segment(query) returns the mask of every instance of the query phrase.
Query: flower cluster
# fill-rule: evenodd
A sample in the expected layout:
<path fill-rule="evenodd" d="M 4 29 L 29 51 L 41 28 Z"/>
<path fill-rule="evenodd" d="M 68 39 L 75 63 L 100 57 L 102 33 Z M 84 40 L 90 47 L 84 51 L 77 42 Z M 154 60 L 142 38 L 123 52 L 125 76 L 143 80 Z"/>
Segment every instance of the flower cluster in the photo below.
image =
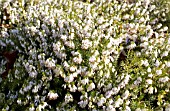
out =
<path fill-rule="evenodd" d="M 126 2 L 126 0 L 121 2 L 118 0 L 95 0 L 91 3 L 72 0 L 33 0 L 29 1 L 21 0 L 21 1 L 5 2 L 3 8 L 7 8 L 10 15 L 9 27 L 2 27 L 0 41 L 0 49 L 19 50 L 19 56 L 12 70 L 10 70 L 7 79 L 0 79 L 0 109 L 5 110 L 14 110 L 18 109 L 36 111 L 46 110 L 90 110 L 94 111 L 99 110 L 109 111 L 124 110 L 129 111 L 134 110 L 138 111 L 145 110 L 149 110 L 161 108 L 170 109 L 170 101 L 169 97 L 170 93 L 170 86 L 169 82 L 170 72 L 170 36 L 168 32 L 168 27 L 162 24 L 166 20 L 167 8 L 159 8 L 156 0 L 140 0 L 135 3 Z M 0 72 L 4 71 L 4 67 L 0 68 Z M 0 66 L 4 64 L 4 60 L 2 60 Z"/>

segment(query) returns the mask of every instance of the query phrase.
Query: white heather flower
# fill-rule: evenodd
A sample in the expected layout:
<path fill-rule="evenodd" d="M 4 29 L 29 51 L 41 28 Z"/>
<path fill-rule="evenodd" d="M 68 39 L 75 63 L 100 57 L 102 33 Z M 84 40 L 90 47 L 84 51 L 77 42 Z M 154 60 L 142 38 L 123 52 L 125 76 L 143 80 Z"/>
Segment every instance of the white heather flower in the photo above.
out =
<path fill-rule="evenodd" d="M 109 83 L 106 87 L 105 86 L 106 90 L 108 90 L 112 88 L 112 83 Z"/>
<path fill-rule="evenodd" d="M 124 82 L 125 85 L 128 84 L 130 77 L 130 75 L 126 75 L 123 82 Z"/>
<path fill-rule="evenodd" d="M 156 60 L 155 65 L 157 68 L 160 64 L 159 60 Z"/>
<path fill-rule="evenodd" d="M 94 89 L 95 88 L 95 84 L 93 82 L 91 83 L 90 84 L 87 89 L 87 93 L 88 92 Z"/>
<path fill-rule="evenodd" d="M 64 41 L 66 41 L 68 37 L 65 35 L 61 35 L 61 39 Z"/>
<path fill-rule="evenodd" d="M 39 110 L 37 111 L 42 111 L 40 110 L 45 109 L 46 105 L 47 106 L 49 105 L 45 102 L 43 102 L 43 104 L 38 105 L 37 109 Z"/>
<path fill-rule="evenodd" d="M 4 38 L 9 36 L 9 34 L 5 31 L 1 31 L 1 35 L 3 36 L 0 37 L 4 37 Z"/>
<path fill-rule="evenodd" d="M 50 100 L 56 100 L 58 98 L 58 94 L 57 93 L 49 92 L 48 95 L 47 95 Z"/>
<path fill-rule="evenodd" d="M 151 85 L 148 89 L 148 93 L 151 94 L 153 94 L 154 89 Z"/>
<path fill-rule="evenodd" d="M 77 103 L 79 104 L 81 108 L 85 108 L 88 103 L 88 100 L 83 100 Z"/>
<path fill-rule="evenodd" d="M 142 36 L 141 39 L 142 42 L 147 41 L 148 41 L 148 37 L 146 37 Z"/>
<path fill-rule="evenodd" d="M 157 30 L 158 29 L 162 27 L 162 24 L 160 22 L 157 26 Z"/>
<path fill-rule="evenodd" d="M 82 64 L 81 63 L 83 60 L 81 56 L 77 57 L 74 57 L 73 59 L 74 63 L 78 64 Z"/>
<path fill-rule="evenodd" d="M 110 41 L 107 45 L 107 48 L 111 48 L 112 47 L 112 43 Z"/>
<path fill-rule="evenodd" d="M 168 38 L 168 44 L 170 44 L 170 38 Z"/>
<path fill-rule="evenodd" d="M 128 106 L 126 106 L 125 109 L 125 111 L 131 111 L 131 108 Z"/>
<path fill-rule="evenodd" d="M 155 34 L 155 38 L 158 38 L 159 36 L 160 35 L 156 32 L 153 34 Z"/>
<path fill-rule="evenodd" d="M 98 21 L 98 24 L 102 24 L 104 21 L 104 17 L 102 16 L 98 19 L 97 23 Z"/>
<path fill-rule="evenodd" d="M 75 85 L 71 85 L 69 84 L 68 86 L 70 90 L 70 92 L 76 92 L 77 88 Z"/>
<path fill-rule="evenodd" d="M 144 111 L 142 109 L 138 108 L 134 111 Z"/>
<path fill-rule="evenodd" d="M 149 66 L 148 60 L 142 60 L 141 63 L 143 65 L 146 67 Z"/>
<path fill-rule="evenodd" d="M 163 74 L 162 73 L 162 70 L 156 70 L 156 74 L 159 75 Z"/>
<path fill-rule="evenodd" d="M 146 81 L 148 85 L 151 84 L 152 84 L 152 80 L 151 79 L 147 79 Z"/>
<path fill-rule="evenodd" d="M 126 105 L 129 105 L 130 104 L 130 100 L 126 100 Z"/>
<path fill-rule="evenodd" d="M 101 97 L 99 101 L 98 100 L 97 104 L 100 108 L 101 105 L 102 107 L 105 102 L 106 104 L 106 98 L 102 97 Z"/>
<path fill-rule="evenodd" d="M 164 57 L 168 56 L 169 51 L 168 53 L 168 51 L 164 51 L 162 55 L 162 57 Z"/>
<path fill-rule="evenodd" d="M 62 43 L 58 41 L 58 42 L 54 44 L 53 42 L 53 50 L 56 51 L 60 51 L 62 46 L 61 44 Z"/>
<path fill-rule="evenodd" d="M 168 81 L 169 81 L 169 77 L 165 76 L 166 77 L 159 78 L 159 81 L 164 83 Z"/>
<path fill-rule="evenodd" d="M 109 104 L 113 104 L 114 102 L 112 98 L 109 98 L 107 103 Z"/>
<path fill-rule="evenodd" d="M 42 111 L 40 110 L 45 109 L 46 105 L 47 106 L 49 105 L 45 102 L 42 104 L 38 105 L 37 109 L 35 110 Z"/>
<path fill-rule="evenodd" d="M 158 51 L 156 50 L 152 53 L 154 53 L 156 59 L 158 56 Z"/>
<path fill-rule="evenodd" d="M 127 45 L 127 49 L 133 49 L 137 46 L 135 45 L 137 44 L 134 43 L 130 44 L 128 47 Z"/>
<path fill-rule="evenodd" d="M 76 33 L 71 33 L 69 37 L 69 39 L 73 40 L 75 36 L 75 34 Z M 74 28 L 73 31 L 74 32 Z"/>
<path fill-rule="evenodd" d="M 64 78 L 64 81 L 69 83 L 72 82 L 73 82 L 74 78 L 72 74 L 70 74 L 70 75 Z"/>
<path fill-rule="evenodd" d="M 41 59 L 45 59 L 45 55 L 46 54 L 42 53 L 38 55 L 38 59 L 43 60 Z"/>
<path fill-rule="evenodd" d="M 116 111 L 116 109 L 112 106 L 114 105 L 108 105 L 106 109 L 106 111 Z"/>
<path fill-rule="evenodd" d="M 23 89 L 21 89 L 20 88 L 19 93 L 23 95 L 24 93 Z"/>
<path fill-rule="evenodd" d="M 113 95 L 116 95 L 120 90 L 120 88 L 118 87 L 114 87 L 113 89 L 112 87 Z"/>
<path fill-rule="evenodd" d="M 148 77 L 152 78 L 153 76 L 152 72 L 151 74 L 148 74 Z"/>
<path fill-rule="evenodd" d="M 73 101 L 73 96 L 70 94 L 66 94 L 65 97 L 65 102 L 68 103 Z"/>
<path fill-rule="evenodd" d="M 110 63 L 110 59 L 106 57 L 102 58 L 104 59 L 105 64 L 109 64 Z"/>
<path fill-rule="evenodd" d="M 17 102 L 20 106 L 22 102 L 21 99 L 18 99 Z"/>
<path fill-rule="evenodd" d="M 70 48 L 74 49 L 75 47 L 75 45 L 73 41 L 67 41 L 65 42 L 64 42 L 66 46 L 68 46 Z"/>
<path fill-rule="evenodd" d="M 89 25 L 86 25 L 84 28 L 84 32 L 88 32 L 89 28 L 90 28 Z"/>
<path fill-rule="evenodd" d="M 77 67 L 75 66 L 71 66 L 70 68 L 70 72 L 75 72 L 77 69 Z"/>
<path fill-rule="evenodd" d="M 108 98 L 109 98 L 113 95 L 113 91 L 111 89 L 109 92 L 108 90 L 105 94 L 105 97 Z"/>
<path fill-rule="evenodd" d="M 89 83 L 89 79 L 87 78 L 83 78 L 85 79 L 81 80 L 81 82 L 84 86 L 85 85 Z"/>
<path fill-rule="evenodd" d="M 141 23 L 145 21 L 145 19 L 146 18 L 142 17 L 139 19 L 139 23 Z"/>
<path fill-rule="evenodd" d="M 70 66 L 67 61 L 64 61 L 63 65 L 66 71 L 68 71 Z"/>
<path fill-rule="evenodd" d="M 54 68 L 55 66 L 55 62 L 52 58 L 48 58 L 45 62 L 45 66 L 49 68 Z"/>
<path fill-rule="evenodd" d="M 29 76 L 33 78 L 37 77 L 37 74 L 39 74 L 35 71 L 31 71 L 33 72 L 29 72 Z"/>
<path fill-rule="evenodd" d="M 119 106 L 123 104 L 123 100 L 120 98 L 118 98 L 115 103 L 115 108 L 121 107 Z"/>
<path fill-rule="evenodd" d="M 135 15 L 138 15 L 140 13 L 141 9 L 142 8 L 137 8 L 135 11 Z"/>
<path fill-rule="evenodd" d="M 81 54 L 79 52 L 71 51 L 71 53 L 73 56 L 77 56 Z"/>
<path fill-rule="evenodd" d="M 96 61 L 96 57 L 95 56 L 91 56 L 89 59 L 89 62 L 94 63 Z"/>
<path fill-rule="evenodd" d="M 142 82 L 142 78 L 140 77 L 138 77 L 137 80 L 134 81 L 135 86 L 136 85 L 138 85 Z"/>
<path fill-rule="evenodd" d="M 34 86 L 34 88 L 32 90 L 33 93 L 37 93 L 39 89 L 37 86 Z"/>
<path fill-rule="evenodd" d="M 146 42 L 140 44 L 141 47 L 147 48 L 149 44 L 148 41 L 144 41 Z"/>
<path fill-rule="evenodd" d="M 165 111 L 170 111 L 170 104 L 167 104 L 165 108 Z"/>
<path fill-rule="evenodd" d="M 149 66 L 147 69 L 147 72 L 151 72 L 151 68 Z"/>
<path fill-rule="evenodd" d="M 72 73 L 72 74 L 74 78 L 78 76 L 77 70 L 76 72 Z"/>
<path fill-rule="evenodd" d="M 84 90 L 83 86 L 78 86 L 78 91 L 80 92 Z"/>
<path fill-rule="evenodd" d="M 90 39 L 84 39 L 86 40 L 82 40 L 82 43 L 81 48 L 83 49 L 87 49 L 92 46 L 92 41 L 88 40 Z"/>
<path fill-rule="evenodd" d="M 32 105 L 29 109 L 29 111 L 35 111 L 34 105 L 33 107 Z"/>
<path fill-rule="evenodd" d="M 163 31 L 167 31 L 168 29 L 168 27 L 166 25 L 163 29 Z"/>
<path fill-rule="evenodd" d="M 122 96 L 122 100 L 123 98 L 124 100 L 128 98 L 129 94 L 129 91 L 127 89 Z"/>
<path fill-rule="evenodd" d="M 126 20 L 130 19 L 130 15 L 128 14 L 127 14 L 123 16 L 123 19 Z"/>
<path fill-rule="evenodd" d="M 165 61 L 166 66 L 169 67 L 170 67 L 170 61 Z"/>
<path fill-rule="evenodd" d="M 55 76 L 57 76 L 61 75 L 63 78 L 64 73 L 62 67 L 58 65 L 57 65 L 55 69 L 53 70 L 55 74 Z"/>

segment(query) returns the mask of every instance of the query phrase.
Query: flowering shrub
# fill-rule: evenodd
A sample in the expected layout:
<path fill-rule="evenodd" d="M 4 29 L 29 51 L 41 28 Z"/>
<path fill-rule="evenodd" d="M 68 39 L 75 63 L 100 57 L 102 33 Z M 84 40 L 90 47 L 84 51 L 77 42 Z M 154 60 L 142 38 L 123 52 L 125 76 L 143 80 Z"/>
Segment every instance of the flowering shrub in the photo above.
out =
<path fill-rule="evenodd" d="M 139 111 L 143 110 L 170 109 L 170 94 L 169 90 L 170 86 L 169 82 L 170 66 L 170 37 L 168 33 L 168 27 L 161 24 L 161 21 L 166 21 L 166 14 L 169 9 L 156 7 L 156 2 L 151 0 L 140 0 L 134 3 L 119 2 L 115 0 L 97 0 L 91 3 L 85 2 L 65 0 L 52 0 L 30 1 L 26 2 L 22 1 L 14 1 L 12 4 L 4 3 L 10 14 L 10 28 L 2 27 L 0 42 L 0 49 L 13 50 L 19 51 L 19 56 L 14 65 L 13 69 L 9 71 L 7 79 L 0 79 L 0 108 L 3 110 L 27 110 L 31 111 L 50 110 L 94 110 L 104 110 L 108 111 L 123 110 L 129 111 L 134 110 Z M 5 71 L 4 60 L 0 60 L 3 67 L 0 67 L 0 72 Z"/>

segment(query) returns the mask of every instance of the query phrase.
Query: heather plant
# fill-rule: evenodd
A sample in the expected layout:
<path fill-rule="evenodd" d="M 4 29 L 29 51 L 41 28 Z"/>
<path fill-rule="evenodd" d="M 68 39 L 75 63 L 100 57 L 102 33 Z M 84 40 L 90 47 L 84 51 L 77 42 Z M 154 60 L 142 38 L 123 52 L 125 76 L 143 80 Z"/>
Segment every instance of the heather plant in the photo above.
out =
<path fill-rule="evenodd" d="M 170 66 L 170 38 L 167 26 L 162 24 L 162 21 L 166 21 L 166 15 L 169 10 L 165 7 L 156 7 L 157 2 L 153 0 L 140 0 L 133 3 L 128 3 L 124 1 L 120 2 L 115 0 L 97 0 L 91 3 L 90 1 L 84 2 L 71 0 L 56 0 L 26 1 L 23 0 L 19 1 L 14 1 L 12 4 L 4 3 L 3 7 L 8 9 L 10 16 L 10 28 L 5 27 L 1 27 L 0 50 L 17 50 L 19 53 L 13 69 L 9 71 L 8 77 L 5 79 L 0 78 L 0 109 L 5 110 L 37 111 L 46 110 L 55 110 L 59 111 L 64 110 L 90 110 L 94 111 L 99 110 L 109 111 L 124 110 L 129 111 L 134 110 L 138 111 L 145 110 L 170 110 L 170 94 L 169 90 L 170 86 L 169 82 Z M 5 60 L 1 60 L 0 72 L 4 71 Z"/>

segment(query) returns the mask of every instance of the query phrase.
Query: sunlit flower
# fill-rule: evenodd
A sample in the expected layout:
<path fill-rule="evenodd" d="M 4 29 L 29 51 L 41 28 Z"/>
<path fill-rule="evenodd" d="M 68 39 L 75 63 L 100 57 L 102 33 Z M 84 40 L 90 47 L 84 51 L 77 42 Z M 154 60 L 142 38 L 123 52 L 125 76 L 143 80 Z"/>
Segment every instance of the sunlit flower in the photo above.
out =
<path fill-rule="evenodd" d="M 141 64 L 147 67 L 148 66 L 149 66 L 148 60 L 143 60 L 142 59 Z"/>
<path fill-rule="evenodd" d="M 169 51 L 168 53 L 168 51 L 164 51 L 162 55 L 162 57 L 164 57 L 168 56 Z"/>
<path fill-rule="evenodd" d="M 119 107 L 122 103 L 123 105 L 123 100 L 120 98 L 118 98 L 115 102 L 115 108 Z"/>
<path fill-rule="evenodd" d="M 153 94 L 154 89 L 151 85 L 148 89 L 148 93 L 151 94 Z"/>
<path fill-rule="evenodd" d="M 65 97 L 65 102 L 68 103 L 73 101 L 73 96 L 70 94 L 66 94 Z"/>
<path fill-rule="evenodd" d="M 123 99 L 127 99 L 129 95 L 129 91 L 127 90 L 123 93 L 122 98 Z"/>
<path fill-rule="evenodd" d="M 169 67 L 170 67 L 170 61 L 165 61 L 166 66 Z"/>
<path fill-rule="evenodd" d="M 87 89 L 87 93 L 88 92 L 94 89 L 95 88 L 95 84 L 93 83 L 94 82 L 90 83 Z"/>
<path fill-rule="evenodd" d="M 108 107 L 107 105 L 106 111 L 116 111 L 116 109 L 112 106 L 114 105 L 109 105 Z"/>
<path fill-rule="evenodd" d="M 150 79 L 148 79 L 146 80 L 147 84 L 152 84 L 152 80 Z"/>
<path fill-rule="evenodd" d="M 130 15 L 128 14 L 124 15 L 123 18 L 124 20 L 128 20 L 130 17 Z"/>
<path fill-rule="evenodd" d="M 81 63 L 83 60 L 81 56 L 77 56 L 79 57 L 74 57 L 73 60 L 76 64 L 81 64 Z"/>
<path fill-rule="evenodd" d="M 159 75 L 163 74 L 162 73 L 162 70 L 156 70 L 156 74 Z"/>
<path fill-rule="evenodd" d="M 83 100 L 77 103 L 81 106 L 79 107 L 83 107 L 82 108 L 86 107 L 87 103 L 88 105 L 88 100 Z"/>
<path fill-rule="evenodd" d="M 126 111 L 131 111 L 131 108 L 128 106 L 124 107 L 126 108 Z"/>
<path fill-rule="evenodd" d="M 98 106 L 103 106 L 103 105 L 106 101 L 107 100 L 103 97 L 101 97 L 99 101 L 97 103 Z"/>
<path fill-rule="evenodd" d="M 165 108 L 165 111 L 169 111 L 170 109 L 170 104 L 167 104 Z"/>
<path fill-rule="evenodd" d="M 165 76 L 166 77 L 159 78 L 159 82 L 165 83 L 165 82 L 169 81 L 169 77 Z"/>
<path fill-rule="evenodd" d="M 45 66 L 49 68 L 54 68 L 55 66 L 55 62 L 52 58 L 48 58 L 45 62 Z"/>
<path fill-rule="evenodd" d="M 83 49 L 87 49 L 92 46 L 92 42 L 90 40 L 86 39 L 81 41 L 83 42 L 82 43 L 81 48 Z"/>
<path fill-rule="evenodd" d="M 57 93 L 49 92 L 48 95 L 47 95 L 50 100 L 56 100 L 58 98 L 58 94 Z"/>
<path fill-rule="evenodd" d="M 70 69 L 71 72 L 75 72 L 77 68 L 76 66 L 71 66 Z"/>
<path fill-rule="evenodd" d="M 156 59 L 155 65 L 157 68 L 160 64 L 161 63 L 157 60 Z"/>
<path fill-rule="evenodd" d="M 148 66 L 147 72 L 151 72 L 151 68 L 149 67 Z"/>
<path fill-rule="evenodd" d="M 64 81 L 69 83 L 73 81 L 74 79 L 73 75 L 71 73 L 70 75 L 64 78 Z"/>

